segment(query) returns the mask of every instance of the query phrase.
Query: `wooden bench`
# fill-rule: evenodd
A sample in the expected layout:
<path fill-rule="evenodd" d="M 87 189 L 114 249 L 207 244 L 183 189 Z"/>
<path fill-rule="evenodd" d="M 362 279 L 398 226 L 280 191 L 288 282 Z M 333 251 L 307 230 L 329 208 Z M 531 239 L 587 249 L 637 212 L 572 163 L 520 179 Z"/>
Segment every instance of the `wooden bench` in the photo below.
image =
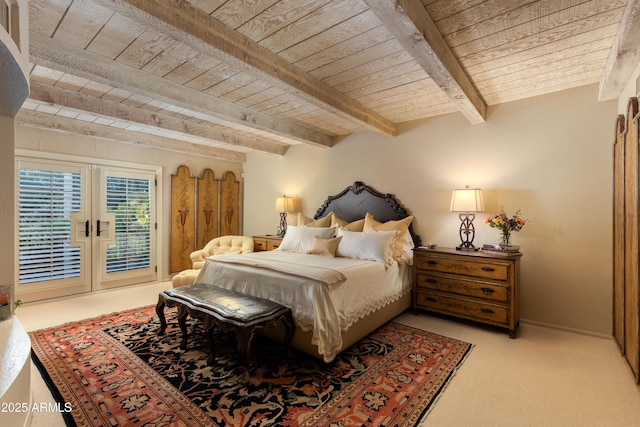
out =
<path fill-rule="evenodd" d="M 178 321 L 182 334 L 181 349 L 185 350 L 187 346 L 188 334 L 186 322 L 187 315 L 203 320 L 205 333 L 210 349 L 207 362 L 208 366 L 213 366 L 215 362 L 214 330 L 217 327 L 224 331 L 234 330 L 236 334 L 241 362 L 244 369 L 244 381 L 249 380 L 249 368 L 248 355 L 251 341 L 256 329 L 275 326 L 281 319 L 286 327 L 284 342 L 287 354 L 290 355 L 290 344 L 294 331 L 295 326 L 290 309 L 277 303 L 261 298 L 251 296 L 215 286 L 195 284 L 166 290 L 160 293 L 156 311 L 161 325 L 157 335 L 163 335 L 167 325 L 164 313 L 164 307 L 178 306 Z"/>

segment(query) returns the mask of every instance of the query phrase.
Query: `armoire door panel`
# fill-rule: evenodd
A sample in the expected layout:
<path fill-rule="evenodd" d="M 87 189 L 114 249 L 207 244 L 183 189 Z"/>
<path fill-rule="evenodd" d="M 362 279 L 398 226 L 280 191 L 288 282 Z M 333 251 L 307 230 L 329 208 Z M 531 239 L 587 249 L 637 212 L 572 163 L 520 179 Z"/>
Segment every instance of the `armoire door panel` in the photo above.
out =
<path fill-rule="evenodd" d="M 614 294 L 613 307 L 614 335 L 632 371 L 637 384 L 640 380 L 640 328 L 639 324 L 640 246 L 639 206 L 640 198 L 640 150 L 638 136 L 638 127 L 640 119 L 638 115 L 638 98 L 630 98 L 628 105 L 626 118 L 623 126 L 618 122 L 616 128 L 616 141 L 614 147 L 613 236 L 613 278 Z"/>
<path fill-rule="evenodd" d="M 624 254 L 625 235 L 624 234 L 624 219 L 625 215 L 624 206 L 624 133 L 626 124 L 624 115 L 619 115 L 616 124 L 616 136 L 614 144 L 613 157 L 614 184 L 613 193 L 613 251 L 614 255 L 613 260 L 613 312 L 614 316 L 613 323 L 613 336 L 621 351 L 624 355 L 624 272 L 625 262 L 624 257 L 618 255 Z"/>

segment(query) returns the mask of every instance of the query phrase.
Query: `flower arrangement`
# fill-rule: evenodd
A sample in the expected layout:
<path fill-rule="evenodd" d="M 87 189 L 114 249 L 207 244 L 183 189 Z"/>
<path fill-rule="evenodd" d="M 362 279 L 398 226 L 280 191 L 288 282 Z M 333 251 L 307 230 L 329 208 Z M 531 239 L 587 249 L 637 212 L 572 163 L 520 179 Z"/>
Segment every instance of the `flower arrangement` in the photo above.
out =
<path fill-rule="evenodd" d="M 510 244 L 510 240 L 511 232 L 515 231 L 519 231 L 524 227 L 526 220 L 521 217 L 521 211 L 518 210 L 510 217 L 505 213 L 504 208 L 501 208 L 501 212 L 498 214 L 487 218 L 485 222 L 492 228 L 498 228 L 501 232 L 501 240 L 499 244 L 509 246 Z"/>

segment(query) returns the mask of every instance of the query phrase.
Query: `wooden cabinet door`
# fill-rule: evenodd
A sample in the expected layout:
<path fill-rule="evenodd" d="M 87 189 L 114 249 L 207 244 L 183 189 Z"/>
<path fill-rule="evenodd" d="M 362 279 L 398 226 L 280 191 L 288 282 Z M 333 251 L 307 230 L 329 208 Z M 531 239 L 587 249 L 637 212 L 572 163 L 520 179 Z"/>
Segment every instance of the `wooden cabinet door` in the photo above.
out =
<path fill-rule="evenodd" d="M 614 146 L 614 155 L 613 228 L 613 331 L 614 337 L 633 372 L 636 383 L 640 383 L 640 330 L 639 297 L 640 271 L 639 267 L 640 253 L 640 227 L 638 223 L 640 216 L 638 206 L 640 199 L 640 155 L 638 135 L 639 116 L 637 98 L 631 98 L 628 104 L 626 120 L 622 123 L 619 117 L 616 128 L 616 142 Z"/>

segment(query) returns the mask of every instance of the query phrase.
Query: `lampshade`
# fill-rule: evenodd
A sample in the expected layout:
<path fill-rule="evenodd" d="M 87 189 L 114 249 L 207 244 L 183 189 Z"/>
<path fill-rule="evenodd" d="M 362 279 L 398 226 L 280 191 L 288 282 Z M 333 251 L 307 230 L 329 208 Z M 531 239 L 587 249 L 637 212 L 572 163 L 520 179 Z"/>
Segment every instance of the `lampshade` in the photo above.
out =
<path fill-rule="evenodd" d="M 275 211 L 278 212 L 290 212 L 295 210 L 294 198 L 292 197 L 288 197 L 283 195 L 283 196 L 276 199 L 275 207 Z"/>
<path fill-rule="evenodd" d="M 451 201 L 450 211 L 455 212 L 483 212 L 483 206 L 482 193 L 480 189 L 471 189 L 467 188 L 454 190 Z"/>

